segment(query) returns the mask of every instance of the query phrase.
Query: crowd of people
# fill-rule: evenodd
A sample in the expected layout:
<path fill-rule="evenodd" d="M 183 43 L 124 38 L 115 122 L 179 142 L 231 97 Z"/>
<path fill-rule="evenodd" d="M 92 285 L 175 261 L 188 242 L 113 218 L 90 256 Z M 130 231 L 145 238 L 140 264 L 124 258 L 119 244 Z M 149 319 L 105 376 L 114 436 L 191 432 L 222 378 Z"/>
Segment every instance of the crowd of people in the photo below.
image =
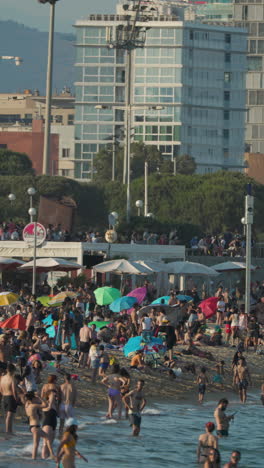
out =
<path fill-rule="evenodd" d="M 200 240 L 198 236 L 193 237 L 190 242 L 190 248 L 192 253 L 202 255 L 221 256 L 240 257 L 244 257 L 246 250 L 246 237 L 236 233 L 226 232 L 220 235 L 207 235 L 200 238 Z"/>
<path fill-rule="evenodd" d="M 14 314 L 21 314 L 26 319 L 26 331 L 0 329 L 0 392 L 2 396 L 7 433 L 12 433 L 15 414 L 19 406 L 27 419 L 33 442 L 32 458 L 36 459 L 40 440 L 43 439 L 41 455 L 43 459 L 52 457 L 65 468 L 73 468 L 75 455 L 84 458 L 76 449 L 78 423 L 75 418 L 75 409 L 78 405 L 77 374 L 67 373 L 65 361 L 70 358 L 76 369 L 90 369 L 91 385 L 104 385 L 107 389 L 108 409 L 106 417 L 120 419 L 123 413 L 128 416 L 134 437 L 140 434 L 141 414 L 146 404 L 143 376 L 158 370 L 172 380 L 187 373 L 195 378 L 199 404 L 203 403 L 208 385 L 217 385 L 220 390 L 224 388 L 225 374 L 231 370 L 233 377 L 233 385 L 239 396 L 242 404 L 246 403 L 248 386 L 252 384 L 251 373 L 247 362 L 251 352 L 261 353 L 264 342 L 263 334 L 264 298 L 261 284 L 256 284 L 254 288 L 256 303 L 248 315 L 239 296 L 219 286 L 215 293 L 216 301 L 216 314 L 209 321 L 199 306 L 200 298 L 196 288 L 186 292 L 193 299 L 188 301 L 177 298 L 179 291 L 171 289 L 168 306 L 151 304 L 156 294 L 155 287 L 146 280 L 146 292 L 145 305 L 150 305 L 141 312 L 142 305 L 135 303 L 129 313 L 124 309 L 119 315 L 113 313 L 108 306 L 99 306 L 96 302 L 95 293 L 96 285 L 88 282 L 76 289 L 69 285 L 64 301 L 59 307 L 51 307 L 42 304 L 26 287 L 19 292 L 19 301 L 11 306 L 1 308 L 1 321 Z M 221 437 L 228 435 L 228 424 L 234 415 L 226 417 L 224 412 L 228 404 L 227 399 L 221 399 L 215 412 L 215 423 L 206 424 L 206 433 L 199 437 L 198 459 L 204 468 L 221 467 L 218 443 Z M 141 335 L 143 346 L 124 359 L 119 353 L 130 339 Z M 214 347 L 221 346 L 234 347 L 233 362 L 226 363 L 215 358 Z M 204 365 L 199 369 L 194 361 L 184 361 L 185 356 L 214 361 L 214 375 L 208 375 L 208 369 Z M 161 354 L 157 351 L 149 356 L 145 351 L 153 338 L 161 338 L 166 352 Z M 237 467 L 241 454 L 235 450 L 225 468 Z M 56 433 L 57 419 L 59 419 L 59 447 L 54 454 L 54 441 Z M 170 310 L 176 311 L 180 319 L 174 322 Z M 49 294 L 48 285 L 44 283 L 42 293 Z M 136 370 L 137 377 L 135 385 L 132 378 Z M 48 332 L 51 325 L 54 330 L 53 336 Z M 52 364 L 54 372 L 46 374 Z M 261 400 L 264 405 L 264 383 Z M 217 436 L 212 435 L 216 425 Z M 44 377 L 48 381 L 42 385 Z M 58 379 L 64 379 L 60 385 Z"/>

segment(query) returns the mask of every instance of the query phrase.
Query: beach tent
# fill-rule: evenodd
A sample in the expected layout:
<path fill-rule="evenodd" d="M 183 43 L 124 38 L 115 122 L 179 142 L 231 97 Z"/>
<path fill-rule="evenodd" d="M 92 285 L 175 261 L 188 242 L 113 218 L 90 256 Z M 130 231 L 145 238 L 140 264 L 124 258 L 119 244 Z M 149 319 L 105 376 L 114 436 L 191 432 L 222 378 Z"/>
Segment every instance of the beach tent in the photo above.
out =
<path fill-rule="evenodd" d="M 167 272 L 167 264 L 160 262 L 145 260 L 139 260 L 134 262 L 137 264 L 139 264 L 150 270 L 150 274 L 151 272 L 155 273 L 162 272 Z"/>
<path fill-rule="evenodd" d="M 14 270 L 23 265 L 25 262 L 22 261 L 17 259 L 2 257 L 0 257 L 0 272 Z"/>
<path fill-rule="evenodd" d="M 214 269 L 202 264 L 194 262 L 182 261 L 176 261 L 167 264 L 168 269 L 168 273 L 178 275 L 188 275 L 195 276 L 193 275 L 202 276 L 214 276 L 218 275 L 218 272 Z"/>

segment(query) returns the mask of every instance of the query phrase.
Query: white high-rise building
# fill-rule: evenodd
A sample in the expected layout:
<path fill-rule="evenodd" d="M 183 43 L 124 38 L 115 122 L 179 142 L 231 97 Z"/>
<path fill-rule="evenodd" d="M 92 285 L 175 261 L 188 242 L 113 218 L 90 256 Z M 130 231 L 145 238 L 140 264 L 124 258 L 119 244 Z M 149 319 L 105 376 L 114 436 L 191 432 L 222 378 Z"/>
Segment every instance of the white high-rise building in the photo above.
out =
<path fill-rule="evenodd" d="M 136 15 L 137 1 L 128 0 L 119 2 L 115 15 L 94 15 L 76 22 L 77 38 L 77 60 L 75 135 L 75 179 L 91 179 L 93 172 L 93 158 L 100 148 L 115 141 L 115 135 L 120 135 L 124 126 L 127 73 L 126 61 L 127 49 L 126 39 L 133 37 L 135 47 L 131 52 L 131 115 L 132 139 L 157 146 L 165 156 L 172 159 L 178 155 L 188 154 L 196 159 L 198 173 L 205 173 L 220 170 L 241 170 L 244 165 L 245 81 L 246 65 L 246 30 L 231 26 L 208 24 L 184 20 L 184 9 L 174 2 L 142 1 L 140 12 Z"/>

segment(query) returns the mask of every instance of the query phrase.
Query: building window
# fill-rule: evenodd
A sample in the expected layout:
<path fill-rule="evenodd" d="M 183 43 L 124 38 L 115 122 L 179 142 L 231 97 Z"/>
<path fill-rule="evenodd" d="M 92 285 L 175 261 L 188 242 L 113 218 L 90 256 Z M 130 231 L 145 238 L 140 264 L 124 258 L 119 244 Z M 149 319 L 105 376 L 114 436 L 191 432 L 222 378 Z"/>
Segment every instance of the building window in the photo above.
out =
<path fill-rule="evenodd" d="M 229 120 L 230 118 L 230 112 L 227 110 L 225 110 L 224 113 L 224 120 Z"/>
<path fill-rule="evenodd" d="M 62 151 L 62 158 L 69 158 L 70 156 L 70 148 L 63 148 Z"/>
<path fill-rule="evenodd" d="M 68 125 L 74 125 L 74 114 L 69 114 L 68 117 Z"/>
<path fill-rule="evenodd" d="M 230 100 L 230 91 L 224 91 L 224 100 L 225 102 L 229 102 Z"/>
<path fill-rule="evenodd" d="M 189 33 L 189 39 L 192 40 L 193 40 L 193 30 L 190 30 Z"/>
<path fill-rule="evenodd" d="M 55 122 L 58 123 L 63 123 L 63 116 L 61 115 L 56 115 L 55 118 Z"/>
<path fill-rule="evenodd" d="M 225 34 L 225 42 L 226 44 L 230 44 L 231 42 L 231 34 Z"/>
<path fill-rule="evenodd" d="M 224 139 L 229 139 L 229 129 L 223 129 L 223 135 Z"/>
<path fill-rule="evenodd" d="M 0 144 L 0 149 L 6 149 L 7 148 L 7 144 Z"/>
<path fill-rule="evenodd" d="M 62 169 L 62 176 L 65 177 L 69 176 L 70 174 L 70 170 L 68 169 Z"/>
<path fill-rule="evenodd" d="M 224 158 L 228 158 L 229 157 L 229 153 L 228 148 L 223 148 L 223 154 Z"/>
<path fill-rule="evenodd" d="M 229 53 L 225 53 L 225 63 L 230 63 L 231 61 L 231 54 Z"/>
<path fill-rule="evenodd" d="M 231 73 L 229 72 L 224 72 L 224 81 L 225 83 L 229 83 L 231 80 Z"/>

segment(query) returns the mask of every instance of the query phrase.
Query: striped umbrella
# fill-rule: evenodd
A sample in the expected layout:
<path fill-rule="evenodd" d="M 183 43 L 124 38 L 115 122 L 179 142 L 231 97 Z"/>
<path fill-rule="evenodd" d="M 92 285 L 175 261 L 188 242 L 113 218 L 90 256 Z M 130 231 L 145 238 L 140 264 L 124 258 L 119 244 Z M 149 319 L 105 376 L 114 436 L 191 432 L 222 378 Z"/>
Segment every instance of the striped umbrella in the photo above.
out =
<path fill-rule="evenodd" d="M 70 291 L 64 291 L 59 293 L 50 300 L 49 303 L 50 306 L 55 306 L 59 305 L 63 303 L 67 297 L 71 299 L 72 299 L 76 298 L 78 294 L 76 292 Z"/>

